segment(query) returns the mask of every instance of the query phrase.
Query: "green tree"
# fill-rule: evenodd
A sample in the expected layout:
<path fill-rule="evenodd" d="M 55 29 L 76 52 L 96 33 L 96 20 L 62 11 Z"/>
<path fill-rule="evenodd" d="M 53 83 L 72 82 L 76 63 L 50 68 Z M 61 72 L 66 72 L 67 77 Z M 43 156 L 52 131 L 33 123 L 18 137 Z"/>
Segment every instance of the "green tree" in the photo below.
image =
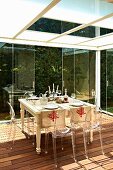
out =
<path fill-rule="evenodd" d="M 57 48 L 43 47 L 38 47 L 36 48 L 35 59 L 35 78 L 36 94 L 44 93 L 44 92 L 48 90 L 48 86 L 51 86 L 51 89 L 54 82 L 55 86 L 55 88 L 58 84 L 60 89 L 61 88 L 62 82 L 62 53 L 61 49 Z"/>

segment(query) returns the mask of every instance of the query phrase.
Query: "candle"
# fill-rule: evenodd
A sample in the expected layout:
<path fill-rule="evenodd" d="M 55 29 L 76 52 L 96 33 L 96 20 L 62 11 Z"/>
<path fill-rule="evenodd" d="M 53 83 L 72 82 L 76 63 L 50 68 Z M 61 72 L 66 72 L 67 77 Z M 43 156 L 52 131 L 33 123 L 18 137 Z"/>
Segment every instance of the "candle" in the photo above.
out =
<path fill-rule="evenodd" d="M 58 92 L 59 85 L 57 85 L 57 90 Z"/>
<path fill-rule="evenodd" d="M 54 87 L 54 82 L 53 85 L 53 92 L 55 92 Z"/>
<path fill-rule="evenodd" d="M 58 91 L 59 85 L 57 85 L 56 93 L 58 93 Z"/>

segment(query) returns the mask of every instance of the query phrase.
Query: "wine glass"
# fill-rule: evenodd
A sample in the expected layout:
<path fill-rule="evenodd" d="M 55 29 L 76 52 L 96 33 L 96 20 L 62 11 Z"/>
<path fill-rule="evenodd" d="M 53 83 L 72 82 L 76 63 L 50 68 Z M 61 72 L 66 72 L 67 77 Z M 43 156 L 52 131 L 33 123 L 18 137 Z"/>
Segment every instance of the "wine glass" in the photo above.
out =
<path fill-rule="evenodd" d="M 29 97 L 32 97 L 33 96 L 33 92 L 28 92 Z"/>
<path fill-rule="evenodd" d="M 62 93 L 61 90 L 58 90 L 58 96 L 61 96 Z"/>
<path fill-rule="evenodd" d="M 76 97 L 75 93 L 71 93 L 71 97 L 73 100 L 74 103 Z"/>

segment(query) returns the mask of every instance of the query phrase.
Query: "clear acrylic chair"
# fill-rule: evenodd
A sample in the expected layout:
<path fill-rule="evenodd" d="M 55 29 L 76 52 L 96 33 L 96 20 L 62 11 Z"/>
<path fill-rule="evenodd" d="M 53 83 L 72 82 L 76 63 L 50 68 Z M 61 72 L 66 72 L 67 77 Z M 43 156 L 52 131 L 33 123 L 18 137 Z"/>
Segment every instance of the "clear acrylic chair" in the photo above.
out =
<path fill-rule="evenodd" d="M 83 126 L 83 132 L 84 140 L 85 150 L 86 158 L 88 158 L 87 147 L 87 143 L 90 143 L 88 142 L 90 141 L 87 142 L 87 139 L 89 139 L 87 136 L 88 133 L 92 131 L 92 132 L 97 131 L 99 132 L 100 142 L 100 143 L 102 154 L 104 154 L 103 148 L 102 133 L 101 135 L 102 127 L 102 110 L 96 106 L 93 108 L 92 119 L 93 120 L 89 120 L 89 116 L 88 115 L 89 113 L 86 114 L 85 124 Z"/>
<path fill-rule="evenodd" d="M 10 114 L 10 123 L 9 121 L 10 125 L 8 139 L 8 141 L 12 141 L 11 149 L 12 149 L 15 141 L 15 137 L 17 129 L 17 125 L 21 124 L 20 120 L 17 120 L 15 117 L 15 112 L 12 105 L 10 104 L 12 103 L 7 102 L 8 105 L 10 110 L 9 112 Z M 29 127 L 30 129 L 29 124 L 30 123 L 27 119 L 27 125 L 26 125 L 28 132 L 30 132 Z"/>
<path fill-rule="evenodd" d="M 8 138 L 9 142 L 11 137 L 12 139 L 11 138 L 12 143 L 11 150 L 14 144 L 16 131 L 16 125 L 15 112 L 12 106 L 8 101 L 7 104 L 9 105 L 10 113 L 9 111 L 10 115 L 10 123 L 9 136 Z"/>
<path fill-rule="evenodd" d="M 45 151 L 47 154 L 48 150 L 48 134 L 51 133 L 52 135 L 53 145 L 53 147 L 54 159 L 56 169 L 58 165 L 57 162 L 57 153 L 56 140 L 57 138 L 61 138 L 61 143 L 62 141 L 62 139 L 67 136 L 71 136 L 72 142 L 73 157 L 74 161 L 76 161 L 75 156 L 75 137 L 73 133 L 70 128 L 66 127 L 65 122 L 65 110 L 63 110 L 55 109 L 55 110 L 43 112 L 41 113 L 42 117 L 42 127 L 45 128 Z M 61 146 L 63 150 L 62 142 L 61 145 Z"/>
<path fill-rule="evenodd" d="M 83 129 L 83 134 L 84 144 L 85 154 L 86 158 L 88 158 L 87 145 L 89 142 L 89 138 L 91 137 L 87 134 L 89 134 L 95 130 L 97 130 L 99 132 L 100 136 L 100 142 L 101 146 L 102 154 L 104 154 L 103 150 L 103 146 L 101 132 L 102 125 L 101 127 L 102 120 L 101 122 L 102 118 L 102 113 L 99 109 L 98 112 L 96 106 L 81 106 L 83 107 L 75 108 L 70 108 L 71 114 L 71 128 L 75 129 L 75 135 L 76 133 L 76 129 L 81 128 Z"/>

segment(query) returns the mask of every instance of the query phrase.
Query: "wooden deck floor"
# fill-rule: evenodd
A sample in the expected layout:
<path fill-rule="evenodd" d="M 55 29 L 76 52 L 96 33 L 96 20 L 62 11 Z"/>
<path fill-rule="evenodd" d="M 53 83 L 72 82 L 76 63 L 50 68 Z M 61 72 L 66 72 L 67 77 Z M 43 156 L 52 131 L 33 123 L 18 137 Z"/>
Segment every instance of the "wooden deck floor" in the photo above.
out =
<path fill-rule="evenodd" d="M 105 155 L 102 155 L 101 152 L 99 138 L 97 131 L 94 135 L 94 139 L 93 143 L 89 144 L 88 147 L 88 151 L 89 159 L 86 159 L 84 155 L 83 137 L 81 132 L 78 132 L 77 136 L 76 147 L 76 155 L 78 162 L 76 163 L 75 164 L 72 158 L 71 140 L 69 139 L 65 139 L 64 142 L 64 150 L 63 152 L 60 148 L 60 141 L 58 141 L 58 161 L 59 167 L 56 169 L 71 170 L 87 170 L 113 170 L 113 117 L 108 116 L 104 116 L 103 121 L 103 130 L 102 132 L 104 148 Z M 0 127 L 0 170 L 53 170 L 54 168 L 54 163 L 51 138 L 50 137 L 49 144 L 49 153 L 47 154 L 44 153 L 44 135 L 42 135 L 42 151 L 40 155 L 37 154 L 35 150 L 35 146 L 32 145 L 34 139 L 33 138 L 27 139 L 25 135 L 22 133 L 20 128 L 17 128 L 16 138 L 13 149 L 10 149 L 11 143 L 12 142 L 7 142 L 8 138 L 8 133 L 9 125 L 7 124 L 2 124 L 1 122 Z"/>

